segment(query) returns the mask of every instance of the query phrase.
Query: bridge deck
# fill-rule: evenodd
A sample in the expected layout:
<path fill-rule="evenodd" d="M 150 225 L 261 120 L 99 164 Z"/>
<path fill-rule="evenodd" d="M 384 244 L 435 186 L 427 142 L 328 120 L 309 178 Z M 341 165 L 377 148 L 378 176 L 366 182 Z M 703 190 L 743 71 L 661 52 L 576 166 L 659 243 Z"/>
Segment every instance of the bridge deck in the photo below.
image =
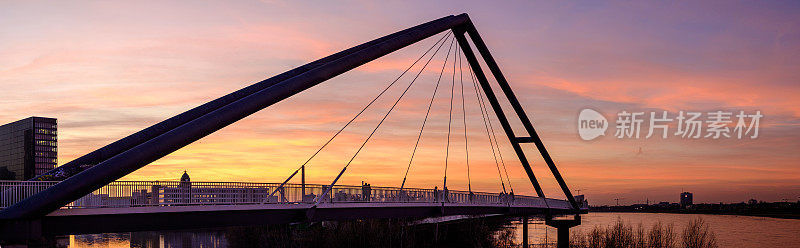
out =
<path fill-rule="evenodd" d="M 426 203 L 322 203 L 313 208 L 313 204 L 258 204 L 242 205 L 149 207 L 62 209 L 49 214 L 41 219 L 42 232 L 51 235 L 154 230 L 188 229 L 269 224 L 280 224 L 313 221 L 323 221 L 380 218 L 422 218 L 459 215 L 488 215 L 492 214 L 511 215 L 542 215 L 547 213 L 558 215 L 571 213 L 569 202 L 561 200 L 548 199 L 548 203 L 557 203 L 560 207 L 548 207 L 541 205 L 513 204 Z"/>
<path fill-rule="evenodd" d="M 312 204 L 327 185 L 311 185 L 260 183 L 182 182 L 142 182 L 120 181 L 108 185 L 37 220 L 0 222 L 0 233 L 19 236 L 19 230 L 27 230 L 26 225 L 40 228 L 43 235 L 55 235 L 152 230 L 184 229 L 336 220 L 379 218 L 422 218 L 459 215 L 486 215 L 493 214 L 516 215 L 562 214 L 573 213 L 570 203 L 566 200 L 552 199 L 496 193 L 427 189 L 406 189 L 370 186 L 334 186 L 332 193 L 316 205 Z M 3 181 L 1 186 L 5 197 L 0 207 L 6 207 L 29 195 L 40 191 L 57 182 L 33 182 Z"/>
<path fill-rule="evenodd" d="M 165 213 L 178 212 L 198 212 L 221 211 L 240 211 L 263 210 L 307 210 L 312 208 L 315 204 L 307 203 L 293 203 L 281 204 L 252 204 L 230 205 L 199 205 L 177 206 L 156 206 L 134 207 L 89 208 L 66 208 L 55 211 L 47 215 L 52 217 L 63 216 L 100 215 L 125 214 Z M 450 208 L 454 207 L 487 208 L 522 208 L 539 209 L 570 210 L 571 207 L 567 201 L 554 199 L 548 199 L 548 203 L 551 207 L 546 206 L 543 201 L 539 202 L 524 204 L 503 204 L 481 203 L 457 203 L 435 202 L 385 202 L 381 203 L 361 202 L 348 202 L 322 203 L 316 206 L 317 209 L 362 209 L 385 208 L 424 208 L 437 207 Z"/>

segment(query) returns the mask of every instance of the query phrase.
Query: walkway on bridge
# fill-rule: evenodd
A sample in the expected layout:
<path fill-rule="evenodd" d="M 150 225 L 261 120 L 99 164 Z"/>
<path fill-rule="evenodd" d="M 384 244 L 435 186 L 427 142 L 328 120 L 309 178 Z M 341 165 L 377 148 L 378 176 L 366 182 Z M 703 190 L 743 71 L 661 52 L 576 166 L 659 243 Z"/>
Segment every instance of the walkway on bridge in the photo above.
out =
<path fill-rule="evenodd" d="M 439 216 L 504 214 L 517 216 L 551 214 L 559 215 L 573 213 L 569 201 L 498 193 L 389 187 L 336 185 L 333 189 L 333 194 L 319 204 L 315 204 L 315 196 L 323 193 L 328 185 L 310 184 L 248 183 L 240 182 L 116 181 L 61 208 L 50 213 L 40 220 L 45 235 L 87 234 L 91 233 L 183 229 L 266 224 L 277 224 L 312 221 L 378 218 L 423 218 Z M 26 190 L 0 202 L 0 209 L 12 205 L 22 197 L 50 187 L 58 182 L 14 181 L 0 181 L 0 190 Z M 301 197 L 304 187 L 308 195 Z M 278 194 L 270 196 L 277 189 Z M 9 234 L 15 231 L 6 230 Z"/>

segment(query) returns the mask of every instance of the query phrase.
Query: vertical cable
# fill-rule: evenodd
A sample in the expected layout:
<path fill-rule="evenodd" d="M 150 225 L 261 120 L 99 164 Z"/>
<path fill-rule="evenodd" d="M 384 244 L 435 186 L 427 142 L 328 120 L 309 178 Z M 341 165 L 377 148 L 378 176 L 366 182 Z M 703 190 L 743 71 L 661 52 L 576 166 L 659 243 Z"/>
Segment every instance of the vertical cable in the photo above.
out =
<path fill-rule="evenodd" d="M 471 181 L 469 161 L 469 151 L 467 131 L 466 117 L 465 100 L 464 94 L 463 75 L 463 68 L 461 62 L 461 54 L 458 48 L 456 51 L 459 67 L 459 77 L 461 89 L 462 115 L 463 125 L 464 129 L 465 151 L 466 163 L 468 183 L 468 189 L 470 193 L 472 192 L 471 187 Z"/>
<path fill-rule="evenodd" d="M 364 147 L 386 119 L 395 108 L 418 78 L 438 52 L 444 43 L 442 43 L 428 60 L 394 103 L 381 120 L 372 131 L 368 137 L 364 141 L 356 152 L 340 172 L 323 194 L 317 199 L 316 204 L 319 204 L 332 189 L 333 187 L 357 156 Z M 451 48 L 453 43 L 451 40 Z"/>
<path fill-rule="evenodd" d="M 272 196 L 290 180 L 302 169 L 304 173 L 305 166 L 329 144 L 347 127 L 353 122 L 371 106 L 378 99 L 387 91 L 415 65 L 428 54 L 431 50 L 439 44 L 440 49 L 442 45 L 446 43 L 446 39 L 451 33 L 450 31 L 444 35 L 435 43 L 429 48 L 407 68 L 395 79 L 364 107 L 351 119 L 328 140 L 313 154 L 296 170 L 282 183 L 271 193 L 267 199 Z M 434 55 L 440 50 L 438 48 L 434 54 Z"/>
<path fill-rule="evenodd" d="M 495 146 L 492 139 L 491 135 L 489 132 L 489 127 L 487 122 L 487 118 L 488 112 L 485 110 L 480 98 L 481 96 L 478 90 L 478 85 L 474 77 L 474 76 L 472 71 L 470 67 L 470 78 L 472 79 L 473 87 L 475 92 L 476 100 L 478 103 L 486 133 L 492 152 L 493 157 L 495 162 L 503 193 L 506 193 L 505 181 L 500 170 L 500 166 L 497 158 L 497 154 L 495 150 Z"/>
<path fill-rule="evenodd" d="M 446 57 L 443 63 L 437 82 L 428 107 L 417 139 L 408 164 L 400 189 L 402 190 L 407 179 L 408 174 L 413 161 L 414 157 L 422 136 L 427 120 L 429 116 L 432 105 L 434 102 L 436 94 L 438 90 L 445 67 L 448 60 L 449 59 L 450 49 L 448 51 L 448 57 Z"/>
<path fill-rule="evenodd" d="M 452 121 L 452 105 L 454 90 L 454 79 L 455 77 L 453 75 L 453 80 L 451 86 L 451 90 L 450 105 L 449 110 L 448 131 L 446 149 L 445 166 L 443 182 L 443 189 L 446 188 L 446 184 L 449 155 L 450 138 Z M 451 44 L 450 47 L 452 48 L 453 43 L 451 40 Z M 455 64 L 455 56 L 454 58 L 454 66 Z"/>
<path fill-rule="evenodd" d="M 500 158 L 500 161 L 506 176 L 506 179 L 509 185 L 510 189 L 512 193 L 514 192 L 512 183 L 511 182 L 504 161 L 499 144 L 497 140 L 495 131 L 493 127 L 491 116 L 488 111 L 488 107 L 487 107 L 484 99 L 483 94 L 479 94 L 480 98 L 480 104 L 484 110 L 487 116 L 488 122 L 495 145 L 497 147 L 497 151 Z M 477 83 L 477 79 L 473 72 L 470 66 L 470 72 L 473 78 L 472 80 Z"/>

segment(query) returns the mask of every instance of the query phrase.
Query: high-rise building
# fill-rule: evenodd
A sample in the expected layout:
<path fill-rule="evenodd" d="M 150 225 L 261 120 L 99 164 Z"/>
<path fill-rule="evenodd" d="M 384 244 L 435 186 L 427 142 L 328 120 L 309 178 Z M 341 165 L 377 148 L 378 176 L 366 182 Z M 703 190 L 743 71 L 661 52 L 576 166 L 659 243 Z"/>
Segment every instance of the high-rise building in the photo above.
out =
<path fill-rule="evenodd" d="M 31 117 L 0 126 L 0 180 L 27 180 L 50 170 L 57 166 L 57 120 L 54 118 L 36 117 Z"/>
<path fill-rule="evenodd" d="M 680 194 L 680 204 L 681 208 L 685 208 L 689 206 L 693 205 L 693 194 L 689 192 L 684 192 Z"/>

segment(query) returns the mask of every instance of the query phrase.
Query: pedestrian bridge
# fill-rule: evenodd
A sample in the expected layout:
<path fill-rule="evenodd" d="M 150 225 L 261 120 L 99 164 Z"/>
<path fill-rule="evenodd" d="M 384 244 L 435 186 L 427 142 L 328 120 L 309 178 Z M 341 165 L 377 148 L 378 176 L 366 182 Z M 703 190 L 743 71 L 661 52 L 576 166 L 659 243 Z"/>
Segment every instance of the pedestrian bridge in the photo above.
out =
<path fill-rule="evenodd" d="M 325 199 L 318 199 L 330 185 L 232 182 L 130 181 L 115 181 L 46 215 L 41 221 L 48 235 L 198 228 L 271 223 L 275 224 L 308 221 L 339 220 L 371 218 L 422 218 L 459 215 L 486 215 L 491 214 L 530 215 L 575 213 L 569 201 L 500 193 L 451 190 L 388 187 L 335 185 Z M 11 206 L 28 195 L 35 194 L 58 183 L 45 181 L 0 181 L 0 188 L 4 193 L 0 208 Z"/>
<path fill-rule="evenodd" d="M 75 159 L 26 182 L 5 182 L 0 197 L 0 238 L 25 239 L 48 235 L 207 227 L 382 217 L 392 218 L 500 214 L 545 215 L 548 224 L 559 229 L 559 247 L 567 246 L 568 228 L 580 223 L 579 213 L 586 212 L 585 201 L 573 195 L 496 61 L 467 14 L 448 16 L 393 33 L 333 54 L 243 88 L 160 122 Z M 282 183 L 190 182 L 186 180 L 175 182 L 134 182 L 117 180 L 235 122 L 335 77 L 389 54 L 428 39 L 432 44 L 393 80 L 387 80 L 385 88 L 381 91 L 325 142 Z M 413 111 L 420 121 L 415 143 L 391 156 L 408 162 L 399 187 L 343 186 L 337 182 L 395 109 L 406 107 L 400 103 L 415 83 L 426 85 L 434 90 L 423 92 L 427 111 Z M 345 154 L 350 158 L 328 185 L 305 184 L 305 170 L 311 160 L 360 117 L 367 110 L 383 103 L 394 103 L 379 110 L 384 113 L 360 144 L 354 154 Z M 405 187 L 406 180 L 414 174 L 411 169 L 418 161 L 414 160 L 422 140 L 431 138 L 431 122 L 438 116 L 443 124 L 445 115 L 431 115 L 432 109 L 447 110 L 447 135 L 435 135 L 446 141 L 441 149 L 442 159 L 442 180 L 440 189 L 414 189 Z M 491 154 L 497 173 L 498 185 L 503 193 L 475 192 L 471 188 L 470 151 L 477 141 L 486 141 L 483 151 Z M 501 144 L 509 146 L 528 178 L 537 197 L 515 195 L 502 153 Z M 523 146 L 529 144 L 538 152 L 547 169 L 552 175 L 566 199 L 547 199 Z M 448 166 L 453 164 L 456 149 L 464 150 L 463 166 L 449 169 L 464 168 L 467 180 L 464 191 L 448 190 Z M 558 220 L 551 217 L 560 214 L 575 214 L 574 220 Z M 450 140 L 463 138 L 464 147 L 455 147 Z M 521 123 L 521 132 L 516 133 L 510 122 Z M 477 123 L 477 128 L 467 129 L 468 120 Z M 299 174 L 300 185 L 288 183 Z M 495 134 L 495 119 L 502 134 Z M 488 68 L 494 81 L 490 81 L 484 67 Z M 471 136 L 468 131 L 482 133 Z M 499 141 L 504 135 L 508 142 Z"/>

